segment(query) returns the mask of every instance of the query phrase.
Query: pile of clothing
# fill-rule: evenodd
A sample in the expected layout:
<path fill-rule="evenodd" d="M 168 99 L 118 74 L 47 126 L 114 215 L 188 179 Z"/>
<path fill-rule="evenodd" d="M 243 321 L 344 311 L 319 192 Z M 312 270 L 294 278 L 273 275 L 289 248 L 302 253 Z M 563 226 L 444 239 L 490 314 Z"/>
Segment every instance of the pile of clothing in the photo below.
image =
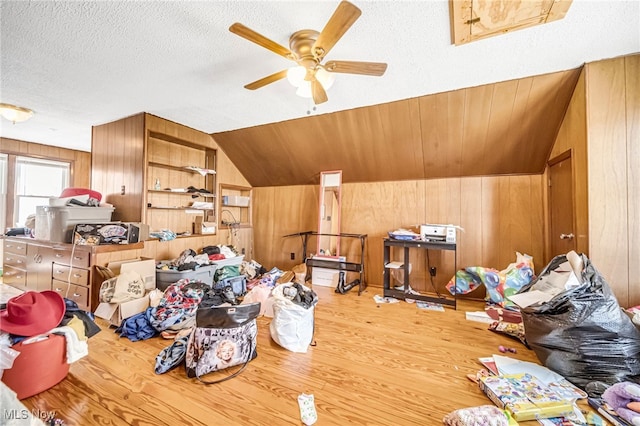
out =
<path fill-rule="evenodd" d="M 156 267 L 161 270 L 172 270 L 179 271 L 196 270 L 199 266 L 208 265 L 215 261 L 239 256 L 232 246 L 219 245 L 217 246 L 207 246 L 203 248 L 200 254 L 196 253 L 193 249 L 186 249 L 175 259 L 168 261 L 159 262 Z"/>

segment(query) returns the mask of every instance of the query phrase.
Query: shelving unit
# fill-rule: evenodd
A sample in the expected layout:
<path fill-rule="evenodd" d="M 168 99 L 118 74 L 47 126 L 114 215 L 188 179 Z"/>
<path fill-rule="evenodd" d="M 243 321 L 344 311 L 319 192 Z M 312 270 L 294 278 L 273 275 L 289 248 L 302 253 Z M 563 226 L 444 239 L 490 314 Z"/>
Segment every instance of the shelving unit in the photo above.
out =
<path fill-rule="evenodd" d="M 383 295 L 386 297 L 394 297 L 402 300 L 409 299 L 417 300 L 450 306 L 457 310 L 457 295 L 455 292 L 452 298 L 439 297 L 410 292 L 410 269 L 409 253 L 410 249 L 432 250 L 447 251 L 453 254 L 454 271 L 457 271 L 457 247 L 456 243 L 437 242 L 431 242 L 419 240 L 397 240 L 386 238 L 383 241 L 383 260 L 385 267 L 383 275 Z M 395 289 L 391 287 L 391 248 L 397 248 L 402 249 L 403 257 L 403 261 L 401 267 L 403 270 L 403 289 Z"/>
<path fill-rule="evenodd" d="M 306 231 L 297 233 L 285 235 L 284 237 L 300 236 L 303 240 L 302 246 L 303 246 L 302 256 L 308 269 L 305 278 L 305 282 L 309 280 L 311 276 L 311 269 L 314 267 L 336 270 L 341 273 L 354 272 L 359 274 L 359 278 L 346 285 L 352 287 L 358 285 L 358 296 L 367 286 L 365 274 L 365 259 L 367 234 L 360 234 L 344 233 L 334 234 L 320 233 L 312 231 Z M 358 239 L 360 243 L 360 257 L 359 261 L 352 261 L 307 257 L 307 245 L 309 236 L 329 236 Z M 339 288 L 335 290 L 339 293 Z"/>
<path fill-rule="evenodd" d="M 176 240 L 162 241 L 152 237 L 145 244 L 143 255 L 166 259 L 176 258 L 187 248 L 198 250 L 204 246 L 231 243 L 249 259 L 253 253 L 253 227 L 234 228 L 232 233 L 225 227 L 215 226 L 216 233 L 194 234 L 193 226 L 198 218 L 217 226 L 220 222 L 220 203 L 218 199 L 219 183 L 223 182 L 250 187 L 249 183 L 226 155 L 220 153 L 216 142 L 210 134 L 186 126 L 148 113 L 144 112 L 92 127 L 91 170 L 91 188 L 103 194 L 103 201 L 116 207 L 111 220 L 148 224 L 150 232 L 163 229 L 192 233 L 179 235 Z M 201 192 L 199 198 L 191 198 L 191 193 L 168 190 L 189 187 L 208 190 L 208 196 Z M 211 209 L 194 211 L 190 205 L 195 201 L 211 203 Z M 200 174 L 203 168 L 217 173 Z M 156 188 L 156 177 L 160 185 Z"/>
<path fill-rule="evenodd" d="M 220 184 L 219 195 L 220 227 L 230 226 L 247 227 L 251 227 L 251 188 L 247 187 L 227 184 Z"/>
<path fill-rule="evenodd" d="M 158 231 L 162 229 L 169 229 L 178 234 L 190 233 L 193 229 L 193 225 L 196 216 L 203 216 L 203 221 L 216 221 L 215 197 L 216 180 L 215 169 L 215 151 L 167 136 L 156 133 L 150 132 L 147 144 L 148 165 L 147 169 L 146 212 L 146 221 L 149 225 L 151 231 Z M 208 207 L 193 207 L 193 203 L 210 203 Z"/>

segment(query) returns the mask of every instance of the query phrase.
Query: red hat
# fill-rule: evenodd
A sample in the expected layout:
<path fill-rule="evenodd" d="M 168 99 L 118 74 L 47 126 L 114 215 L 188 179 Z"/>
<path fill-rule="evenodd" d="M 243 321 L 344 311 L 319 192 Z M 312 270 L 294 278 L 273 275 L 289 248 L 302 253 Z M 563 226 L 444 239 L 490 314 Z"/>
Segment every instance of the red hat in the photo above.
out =
<path fill-rule="evenodd" d="M 6 309 L 0 311 L 0 330 L 13 334 L 23 336 L 32 336 L 44 333 L 58 326 L 62 320 L 64 316 L 66 308 L 64 298 L 54 291 L 47 290 L 41 292 L 29 291 L 8 300 Z"/>

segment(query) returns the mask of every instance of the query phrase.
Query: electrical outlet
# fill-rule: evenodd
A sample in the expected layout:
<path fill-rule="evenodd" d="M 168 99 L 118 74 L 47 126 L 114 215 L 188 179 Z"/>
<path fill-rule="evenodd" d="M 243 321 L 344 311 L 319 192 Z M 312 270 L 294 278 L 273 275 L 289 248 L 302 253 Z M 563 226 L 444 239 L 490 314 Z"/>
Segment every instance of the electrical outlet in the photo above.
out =
<path fill-rule="evenodd" d="M 436 267 L 430 267 L 430 274 L 433 278 L 434 276 L 435 278 L 437 271 Z"/>
<path fill-rule="evenodd" d="M 290 253 L 290 258 L 291 260 L 295 260 L 295 253 L 293 252 Z"/>

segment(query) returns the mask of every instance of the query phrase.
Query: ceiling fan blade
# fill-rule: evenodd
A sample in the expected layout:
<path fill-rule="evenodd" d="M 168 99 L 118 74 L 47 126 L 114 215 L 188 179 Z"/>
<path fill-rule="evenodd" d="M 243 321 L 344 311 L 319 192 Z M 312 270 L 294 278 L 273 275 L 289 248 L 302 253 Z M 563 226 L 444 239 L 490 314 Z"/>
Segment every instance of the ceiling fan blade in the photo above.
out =
<path fill-rule="evenodd" d="M 338 73 L 345 73 L 378 76 L 382 76 L 385 72 L 387 68 L 387 64 L 385 63 L 351 61 L 329 61 L 324 66 L 327 71 Z"/>
<path fill-rule="evenodd" d="M 361 15 L 361 10 L 357 7 L 347 1 L 342 1 L 338 6 L 329 20 L 318 36 L 315 42 L 312 50 L 321 61 L 338 41 Z"/>
<path fill-rule="evenodd" d="M 233 33 L 267 49 L 290 60 L 294 60 L 294 54 L 287 48 L 269 39 L 239 23 L 235 23 L 230 26 L 229 30 Z"/>
<path fill-rule="evenodd" d="M 326 92 L 322 85 L 318 80 L 314 78 L 311 82 L 311 89 L 313 100 L 316 105 L 326 102 L 328 99 Z"/>
<path fill-rule="evenodd" d="M 283 70 L 263 78 L 243 86 L 247 89 L 251 90 L 255 90 L 269 84 L 287 77 L 287 69 Z"/>

